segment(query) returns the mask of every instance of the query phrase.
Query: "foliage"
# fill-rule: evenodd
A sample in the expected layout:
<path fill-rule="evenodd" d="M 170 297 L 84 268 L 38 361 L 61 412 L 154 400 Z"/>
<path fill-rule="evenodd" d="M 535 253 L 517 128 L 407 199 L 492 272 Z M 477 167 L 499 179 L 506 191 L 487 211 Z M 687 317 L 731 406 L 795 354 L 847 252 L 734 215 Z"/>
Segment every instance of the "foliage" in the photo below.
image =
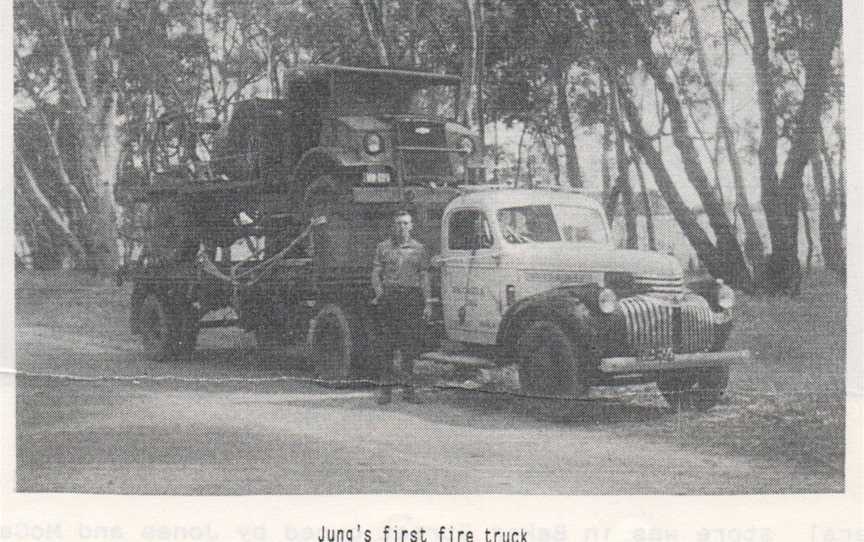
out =
<path fill-rule="evenodd" d="M 711 214 L 714 237 L 726 235 L 721 214 L 723 183 L 732 184 L 720 159 L 731 154 L 720 145 L 717 113 L 705 74 L 714 80 L 722 99 L 751 82 L 729 80 L 730 64 L 752 54 L 754 43 L 745 0 L 698 1 L 700 13 L 716 23 L 705 25 L 703 52 L 724 62 L 699 70 L 699 45 L 690 37 L 691 22 L 682 0 L 430 0 L 15 0 L 16 186 L 16 229 L 32 246 L 43 245 L 89 266 L 98 235 L 112 235 L 106 222 L 122 223 L 125 218 L 102 186 L 113 184 L 119 149 L 138 154 L 150 144 L 153 122 L 167 111 L 179 111 L 193 117 L 225 121 L 233 101 L 252 96 L 281 96 L 281 75 L 287 67 L 305 63 L 380 65 L 382 46 L 389 66 L 461 74 L 473 92 L 472 57 L 466 51 L 482 42 L 483 99 L 488 102 L 488 117 L 533 135 L 533 149 L 556 177 L 561 147 L 569 175 L 580 176 L 575 137 L 604 126 L 609 138 L 625 141 L 631 158 L 616 147 L 619 180 L 632 169 L 637 122 L 643 129 L 643 152 L 657 152 L 653 161 L 643 156 L 655 183 L 682 219 L 692 212 L 677 195 L 684 183 L 671 175 L 682 157 L 688 183 L 697 188 L 702 208 Z M 818 13 L 839 3 L 835 0 L 776 0 L 766 3 L 770 63 L 763 74 L 757 66 L 753 84 L 764 74 L 777 118 L 780 155 L 798 139 L 808 63 L 818 48 Z M 817 118 L 834 119 L 817 145 L 827 172 L 825 198 L 839 214 L 835 227 L 844 227 L 843 58 L 835 43 Z M 730 110 L 728 122 L 745 165 L 764 142 L 763 124 L 753 111 Z M 618 89 L 633 108 L 624 103 L 619 123 L 609 114 Z M 467 13 L 485 13 L 479 38 L 467 20 Z M 530 160 L 518 149 L 496 149 L 497 155 L 515 155 L 520 168 Z M 664 152 L 671 135 L 685 155 Z M 608 172 L 607 153 L 611 145 L 598 151 Z M 39 181 L 35 187 L 27 181 L 27 170 Z M 672 118 L 679 105 L 684 119 Z M 685 139 L 695 142 L 691 153 Z"/>

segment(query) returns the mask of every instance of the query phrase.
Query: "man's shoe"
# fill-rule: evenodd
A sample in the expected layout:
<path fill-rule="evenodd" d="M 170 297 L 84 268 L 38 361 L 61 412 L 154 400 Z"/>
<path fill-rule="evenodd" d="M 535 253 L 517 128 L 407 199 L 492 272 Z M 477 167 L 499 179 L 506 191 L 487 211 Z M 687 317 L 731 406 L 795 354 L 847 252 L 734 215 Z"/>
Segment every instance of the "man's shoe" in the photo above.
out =
<path fill-rule="evenodd" d="M 392 400 L 392 392 L 390 387 L 384 387 L 379 390 L 375 400 L 378 405 L 384 405 L 389 404 Z"/>
<path fill-rule="evenodd" d="M 420 404 L 423 402 L 417 394 L 415 388 L 411 386 L 407 387 L 403 390 L 402 398 L 404 402 L 415 404 Z"/>

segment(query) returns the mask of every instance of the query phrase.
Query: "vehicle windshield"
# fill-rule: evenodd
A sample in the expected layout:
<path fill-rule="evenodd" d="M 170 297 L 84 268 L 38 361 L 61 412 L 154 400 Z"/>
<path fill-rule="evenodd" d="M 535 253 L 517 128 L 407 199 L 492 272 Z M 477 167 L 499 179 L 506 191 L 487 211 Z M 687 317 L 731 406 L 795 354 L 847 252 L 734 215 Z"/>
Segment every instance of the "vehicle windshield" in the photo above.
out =
<path fill-rule="evenodd" d="M 456 102 L 458 86 L 454 84 L 432 84 L 422 81 L 413 81 L 409 79 L 368 75 L 342 74 L 336 78 L 334 102 L 340 114 L 362 115 L 407 114 L 456 119 Z"/>
<path fill-rule="evenodd" d="M 497 217 L 504 239 L 511 244 L 554 242 L 597 243 L 603 244 L 608 243 L 607 231 L 601 214 L 594 209 L 577 206 L 544 204 L 505 208 L 498 211 Z"/>

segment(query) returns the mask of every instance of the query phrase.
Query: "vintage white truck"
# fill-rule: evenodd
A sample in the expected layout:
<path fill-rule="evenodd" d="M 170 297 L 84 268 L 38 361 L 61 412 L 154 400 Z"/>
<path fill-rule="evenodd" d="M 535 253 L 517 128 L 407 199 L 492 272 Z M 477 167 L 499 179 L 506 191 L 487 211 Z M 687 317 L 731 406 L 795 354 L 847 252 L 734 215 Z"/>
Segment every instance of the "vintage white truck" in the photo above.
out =
<path fill-rule="evenodd" d="M 534 396 L 583 397 L 589 386 L 655 381 L 670 404 L 678 408 L 708 409 L 716 403 L 727 387 L 730 365 L 749 360 L 748 351 L 723 351 L 732 326 L 733 290 L 718 280 L 702 280 L 685 287 L 681 266 L 675 258 L 656 252 L 615 249 L 602 207 L 590 197 L 568 191 L 532 189 L 499 189 L 483 185 L 470 187 L 447 203 L 434 234 L 440 235 L 440 254 L 433 261 L 440 306 L 440 343 L 421 357 L 436 362 L 481 366 L 517 363 L 522 391 Z M 323 361 L 321 366 L 340 366 L 340 370 L 324 372 L 346 378 L 352 373 L 352 364 L 374 352 L 374 339 L 366 338 L 368 326 L 360 325 L 358 314 L 369 314 L 352 303 L 336 301 L 323 308 L 313 320 L 307 337 Z M 427 199 L 416 193 L 414 201 Z"/>

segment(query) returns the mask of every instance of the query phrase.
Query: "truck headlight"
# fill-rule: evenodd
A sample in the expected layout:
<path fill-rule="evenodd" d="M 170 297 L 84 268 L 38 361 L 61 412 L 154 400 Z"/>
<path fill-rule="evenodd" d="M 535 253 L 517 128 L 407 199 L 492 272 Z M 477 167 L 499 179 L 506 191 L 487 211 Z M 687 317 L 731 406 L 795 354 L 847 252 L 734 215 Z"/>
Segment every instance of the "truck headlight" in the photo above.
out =
<path fill-rule="evenodd" d="M 382 136 L 377 133 L 373 132 L 371 133 L 367 133 L 364 138 L 364 146 L 367 153 L 373 155 L 377 154 L 383 151 L 384 147 Z"/>
<path fill-rule="evenodd" d="M 731 309 L 735 303 L 735 294 L 733 289 L 723 283 L 722 279 L 718 279 L 717 281 L 716 302 L 719 307 L 725 310 Z"/>
<path fill-rule="evenodd" d="M 460 141 L 460 149 L 468 155 L 474 154 L 475 149 L 475 145 L 473 139 L 467 136 L 463 136 Z"/>
<path fill-rule="evenodd" d="M 616 294 L 612 290 L 605 288 L 598 292 L 597 299 L 597 306 L 600 312 L 604 314 L 612 314 L 617 308 L 618 302 Z"/>

